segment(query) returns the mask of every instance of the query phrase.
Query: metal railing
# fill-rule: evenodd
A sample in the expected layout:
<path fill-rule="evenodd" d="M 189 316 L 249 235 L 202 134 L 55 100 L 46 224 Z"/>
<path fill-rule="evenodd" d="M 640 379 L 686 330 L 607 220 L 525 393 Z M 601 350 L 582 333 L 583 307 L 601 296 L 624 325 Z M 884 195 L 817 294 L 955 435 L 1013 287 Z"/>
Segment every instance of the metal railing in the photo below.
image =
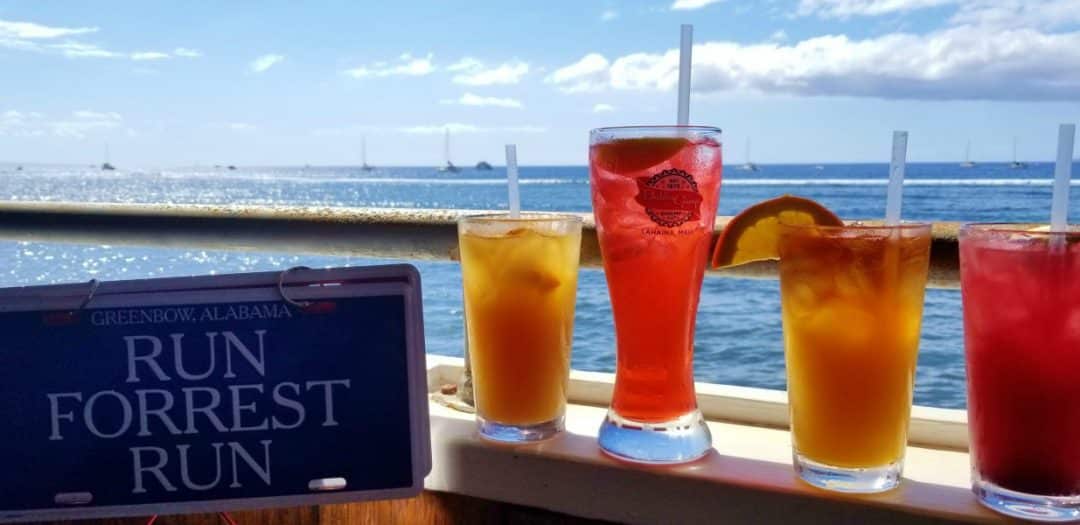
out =
<path fill-rule="evenodd" d="M 339 256 L 433 260 L 458 260 L 456 221 L 461 216 L 480 212 L 472 210 L 446 210 L 234 205 L 222 206 L 194 205 L 16 202 L 0 202 L 0 238 L 9 240 L 256 251 L 274 251 Z M 958 223 L 934 223 L 929 286 L 955 289 L 958 285 Z M 591 214 L 580 214 L 586 219 L 582 239 L 581 261 L 582 267 L 600 267 L 602 262 Z M 767 262 L 748 264 L 709 273 L 728 277 L 776 278 L 776 264 Z M 718 233 L 730 218 L 722 217 L 717 220 Z"/>

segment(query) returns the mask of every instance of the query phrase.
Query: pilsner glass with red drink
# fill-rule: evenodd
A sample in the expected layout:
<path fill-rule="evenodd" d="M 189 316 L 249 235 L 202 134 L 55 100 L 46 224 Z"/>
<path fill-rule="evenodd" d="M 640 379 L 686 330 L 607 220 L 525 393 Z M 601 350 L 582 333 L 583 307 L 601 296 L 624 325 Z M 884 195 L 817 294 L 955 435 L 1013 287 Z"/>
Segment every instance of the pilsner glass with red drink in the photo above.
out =
<path fill-rule="evenodd" d="M 615 391 L 609 413 L 600 431 L 599 442 L 604 451 L 623 459 L 652 463 L 688 462 L 703 455 L 711 447 L 711 437 L 696 404 L 693 380 L 693 338 L 698 300 L 716 213 L 721 175 L 720 129 L 695 126 L 597 128 L 591 132 L 590 163 L 593 207 L 615 322 L 617 350 Z"/>
<path fill-rule="evenodd" d="M 1030 225 L 980 225 L 965 225 L 960 234 L 960 259 L 968 388 L 968 406 L 974 489 L 981 502 L 997 511 L 1024 518 L 1048 521 L 1071 521 L 1080 519 L 1080 371 L 1080 230 L 1052 232 Z"/>

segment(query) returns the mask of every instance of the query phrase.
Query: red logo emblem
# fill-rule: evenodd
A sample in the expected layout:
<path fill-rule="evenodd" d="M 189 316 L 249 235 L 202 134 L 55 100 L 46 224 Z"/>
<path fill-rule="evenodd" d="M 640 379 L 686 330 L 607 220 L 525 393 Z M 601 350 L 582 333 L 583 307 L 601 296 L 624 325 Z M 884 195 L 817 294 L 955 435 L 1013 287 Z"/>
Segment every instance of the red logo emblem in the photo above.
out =
<path fill-rule="evenodd" d="M 662 226 L 672 228 L 689 221 L 696 221 L 700 219 L 700 206 L 703 200 L 696 183 L 690 174 L 678 169 L 668 169 L 649 177 L 637 177 L 638 193 L 635 200 L 644 207 L 646 212 L 654 222 Z"/>

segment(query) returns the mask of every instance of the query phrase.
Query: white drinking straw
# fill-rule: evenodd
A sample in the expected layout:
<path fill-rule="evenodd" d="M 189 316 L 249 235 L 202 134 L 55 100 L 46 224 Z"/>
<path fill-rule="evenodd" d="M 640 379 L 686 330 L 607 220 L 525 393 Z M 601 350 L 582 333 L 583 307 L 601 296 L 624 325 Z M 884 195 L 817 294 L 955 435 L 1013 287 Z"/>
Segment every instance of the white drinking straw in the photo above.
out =
<path fill-rule="evenodd" d="M 510 217 L 517 218 L 520 214 L 520 201 L 516 145 L 514 144 L 507 144 L 505 147 L 507 178 L 508 180 L 508 193 Z"/>
<path fill-rule="evenodd" d="M 1063 232 L 1068 230 L 1067 219 L 1069 203 L 1069 198 L 1071 171 L 1074 147 L 1075 129 L 1075 124 L 1061 124 L 1059 128 L 1058 145 L 1052 200 L 1051 219 L 1051 231 Z"/>
<path fill-rule="evenodd" d="M 892 156 L 890 166 L 889 179 L 887 192 L 886 213 L 885 221 L 887 225 L 897 225 L 900 221 L 902 199 L 903 181 L 905 169 L 908 135 L 907 131 L 893 131 Z"/>
<path fill-rule="evenodd" d="M 689 110 L 691 79 L 692 46 L 693 38 L 693 26 L 689 24 L 682 24 L 681 30 L 679 68 L 677 124 L 681 126 L 685 126 L 689 124 Z"/>

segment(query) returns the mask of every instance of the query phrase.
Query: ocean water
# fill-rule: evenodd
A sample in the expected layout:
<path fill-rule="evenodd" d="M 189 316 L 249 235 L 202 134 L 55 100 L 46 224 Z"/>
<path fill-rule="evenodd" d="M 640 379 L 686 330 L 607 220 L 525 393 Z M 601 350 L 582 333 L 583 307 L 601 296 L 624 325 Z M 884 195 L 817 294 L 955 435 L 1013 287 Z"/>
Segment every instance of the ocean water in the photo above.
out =
<path fill-rule="evenodd" d="M 27 166 L 20 172 L 12 165 L 0 165 L 0 199 L 26 201 L 294 205 L 480 209 L 506 208 L 505 173 L 499 169 L 485 173 L 468 169 L 456 174 L 437 173 L 432 168 L 393 168 L 364 172 L 354 168 L 265 167 L 229 170 L 196 168 L 103 172 L 96 169 L 65 166 Z M 122 246 L 96 246 L 25 242 L 0 242 L 0 287 L 106 279 L 121 279 L 282 269 L 301 264 L 314 267 L 381 263 L 387 261 L 286 253 L 229 252 Z M 784 390 L 785 384 L 777 281 L 705 278 L 697 323 L 695 367 L 698 380 Z M 966 170 L 954 164 L 909 164 L 903 211 L 905 218 L 920 220 L 981 221 L 1045 221 L 1048 214 L 1053 166 L 1033 163 L 1025 170 L 1013 170 L 1002 164 L 983 164 Z M 829 165 L 768 165 L 753 173 L 727 167 L 721 192 L 720 214 L 730 215 L 755 202 L 787 192 L 817 199 L 846 219 L 873 218 L 883 216 L 887 164 L 833 164 Z M 917 404 L 956 409 L 966 406 L 959 291 L 931 290 L 927 292 L 915 394 Z M 580 276 L 572 366 L 584 370 L 613 371 L 614 336 L 603 273 L 586 269 Z M 423 278 L 428 352 L 449 355 L 462 355 L 460 271 L 455 263 L 417 262 Z M 588 176 L 586 167 L 522 167 L 522 207 L 534 210 L 590 211 Z M 1072 199 L 1072 217 L 1080 217 L 1080 202 Z"/>

